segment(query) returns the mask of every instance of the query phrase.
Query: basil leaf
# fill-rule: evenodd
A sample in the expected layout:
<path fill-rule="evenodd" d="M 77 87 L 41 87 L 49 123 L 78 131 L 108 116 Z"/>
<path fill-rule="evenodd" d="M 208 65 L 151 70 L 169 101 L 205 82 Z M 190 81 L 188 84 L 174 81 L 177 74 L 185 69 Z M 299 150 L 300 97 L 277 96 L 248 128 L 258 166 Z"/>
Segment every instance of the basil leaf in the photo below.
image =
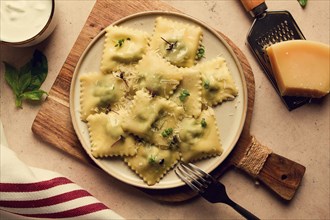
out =
<path fill-rule="evenodd" d="M 45 80 L 47 76 L 48 72 L 48 64 L 47 59 L 44 54 L 37 50 L 36 50 L 33 55 L 33 57 L 31 61 L 31 81 L 30 85 L 26 90 L 26 91 L 30 91 L 35 90 L 40 88 L 42 84 Z"/>
<path fill-rule="evenodd" d="M 30 60 L 29 62 L 28 62 L 20 68 L 19 72 L 20 74 L 21 75 L 28 72 L 31 72 L 32 67 L 31 62 Z"/>
<path fill-rule="evenodd" d="M 19 81 L 18 79 L 19 92 L 20 94 L 24 92 L 29 86 L 31 81 L 31 61 L 29 61 L 19 69 Z"/>
<path fill-rule="evenodd" d="M 43 95 L 48 93 L 40 89 L 41 85 L 47 77 L 48 71 L 48 66 L 47 59 L 40 51 L 36 50 L 33 55 L 33 58 L 18 70 L 9 64 L 4 61 L 5 69 L 5 78 L 7 82 L 12 89 L 14 93 L 16 98 L 15 103 L 16 106 L 22 108 L 22 100 L 41 100 Z"/>
<path fill-rule="evenodd" d="M 33 90 L 35 91 L 30 91 L 22 93 L 20 96 L 21 99 L 28 100 L 38 101 L 42 99 L 42 98 L 44 94 L 48 95 L 46 94 L 48 93 L 42 90 Z"/>
<path fill-rule="evenodd" d="M 17 95 L 15 101 L 15 106 L 21 108 L 22 108 L 22 98 L 21 97 Z"/>
<path fill-rule="evenodd" d="M 20 73 L 20 75 L 18 80 L 18 84 L 19 94 L 23 93 L 26 89 L 27 88 L 29 87 L 31 80 L 31 72 L 29 71 L 30 72 Z"/>
<path fill-rule="evenodd" d="M 12 89 L 15 95 L 18 95 L 19 93 L 18 81 L 19 77 L 19 72 L 14 67 L 9 64 L 5 62 L 4 61 L 5 69 L 5 79 L 8 84 Z"/>

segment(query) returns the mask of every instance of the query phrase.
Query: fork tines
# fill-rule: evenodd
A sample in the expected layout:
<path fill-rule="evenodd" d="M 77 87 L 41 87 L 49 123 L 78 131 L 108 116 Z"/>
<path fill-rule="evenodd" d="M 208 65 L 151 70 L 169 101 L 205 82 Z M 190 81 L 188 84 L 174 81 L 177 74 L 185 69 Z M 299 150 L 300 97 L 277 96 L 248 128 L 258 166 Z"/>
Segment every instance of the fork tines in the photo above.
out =
<path fill-rule="evenodd" d="M 191 188 L 198 193 L 209 202 L 214 203 L 220 202 L 229 205 L 233 208 L 239 213 L 247 219 L 259 220 L 259 218 L 230 199 L 227 194 L 224 185 L 208 174 L 206 173 L 196 166 L 190 163 L 189 164 L 181 162 L 176 166 L 175 172 L 179 178 L 187 184 Z"/>
<path fill-rule="evenodd" d="M 212 181 L 213 177 L 206 173 L 196 166 L 190 163 L 188 163 L 180 162 L 177 166 L 175 170 L 175 172 L 182 181 L 183 181 L 195 191 L 199 193 L 204 193 L 204 191 L 209 185 Z"/>

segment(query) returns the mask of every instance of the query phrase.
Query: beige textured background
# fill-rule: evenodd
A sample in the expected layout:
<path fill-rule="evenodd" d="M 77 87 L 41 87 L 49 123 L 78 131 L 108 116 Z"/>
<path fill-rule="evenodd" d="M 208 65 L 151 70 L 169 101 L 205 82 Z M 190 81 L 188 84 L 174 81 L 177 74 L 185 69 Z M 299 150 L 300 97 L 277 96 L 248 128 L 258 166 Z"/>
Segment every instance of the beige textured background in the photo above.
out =
<path fill-rule="evenodd" d="M 253 20 L 244 10 L 239 1 L 228 0 L 206 1 L 173 1 L 165 2 L 190 15 L 201 20 L 225 34 L 240 48 L 247 57 L 254 72 L 256 87 L 256 96 L 251 131 L 262 143 L 270 147 L 277 153 L 300 163 L 304 165 L 307 169 L 300 188 L 292 202 L 284 202 L 263 187 L 255 184 L 253 180 L 236 170 L 227 173 L 222 179 L 230 196 L 236 201 L 263 219 L 330 219 L 329 187 L 329 161 L 329 129 L 330 114 L 329 95 L 319 104 L 306 105 L 289 113 L 282 103 L 249 50 L 245 39 Z M 31 126 L 40 106 L 24 103 L 24 109 L 15 109 L 13 94 L 4 80 L 4 68 L 1 64 L 0 84 L 1 108 L 1 118 L 9 144 L 22 160 L 32 166 L 48 169 L 61 173 L 85 188 L 97 198 L 122 216 L 131 219 L 225 219 L 242 218 L 229 207 L 222 204 L 211 204 L 202 199 L 195 199 L 184 203 L 174 204 L 162 203 L 151 200 L 138 190 L 122 183 L 99 170 L 81 163 L 36 138 L 31 131 Z M 94 0 L 57 0 L 59 17 L 57 27 L 51 37 L 41 44 L 30 48 L 12 48 L 1 46 L 1 60 L 20 66 L 29 59 L 35 48 L 42 50 L 47 56 L 49 64 L 49 74 L 41 89 L 49 91 L 57 75 L 89 14 L 94 4 Z M 286 10 L 290 11 L 307 39 L 330 44 L 330 0 L 310 0 L 306 8 L 302 9 L 296 0 L 268 0 L 267 4 L 270 10 Z M 0 213 L 0 218 L 5 216 Z"/>

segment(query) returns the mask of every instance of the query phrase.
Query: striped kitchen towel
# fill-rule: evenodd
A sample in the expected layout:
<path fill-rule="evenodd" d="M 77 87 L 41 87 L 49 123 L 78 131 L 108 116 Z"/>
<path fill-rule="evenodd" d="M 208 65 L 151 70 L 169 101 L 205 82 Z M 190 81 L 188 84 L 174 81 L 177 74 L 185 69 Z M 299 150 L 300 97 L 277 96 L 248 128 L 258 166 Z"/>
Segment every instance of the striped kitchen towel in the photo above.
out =
<path fill-rule="evenodd" d="M 28 166 L 20 160 L 12 150 L 8 148 L 6 140 L 3 134 L 3 128 L 0 121 L 1 138 L 0 159 L 1 165 L 0 176 L 0 219 L 3 219 L 1 215 L 8 214 L 16 219 L 21 218 L 40 219 L 44 218 L 51 219 L 124 219 L 110 209 L 86 191 L 68 179 L 57 173 L 51 171 Z"/>

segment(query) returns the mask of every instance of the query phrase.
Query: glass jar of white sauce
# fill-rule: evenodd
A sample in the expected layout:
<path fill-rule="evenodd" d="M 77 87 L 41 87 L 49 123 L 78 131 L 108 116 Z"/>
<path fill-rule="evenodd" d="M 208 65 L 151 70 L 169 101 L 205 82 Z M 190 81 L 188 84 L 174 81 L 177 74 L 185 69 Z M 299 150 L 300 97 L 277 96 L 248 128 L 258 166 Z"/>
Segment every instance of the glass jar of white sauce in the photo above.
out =
<path fill-rule="evenodd" d="M 31 46 L 39 43 L 50 35 L 53 31 L 56 25 L 55 12 L 55 0 L 0 0 L 0 43 L 2 44 L 14 46 Z"/>

